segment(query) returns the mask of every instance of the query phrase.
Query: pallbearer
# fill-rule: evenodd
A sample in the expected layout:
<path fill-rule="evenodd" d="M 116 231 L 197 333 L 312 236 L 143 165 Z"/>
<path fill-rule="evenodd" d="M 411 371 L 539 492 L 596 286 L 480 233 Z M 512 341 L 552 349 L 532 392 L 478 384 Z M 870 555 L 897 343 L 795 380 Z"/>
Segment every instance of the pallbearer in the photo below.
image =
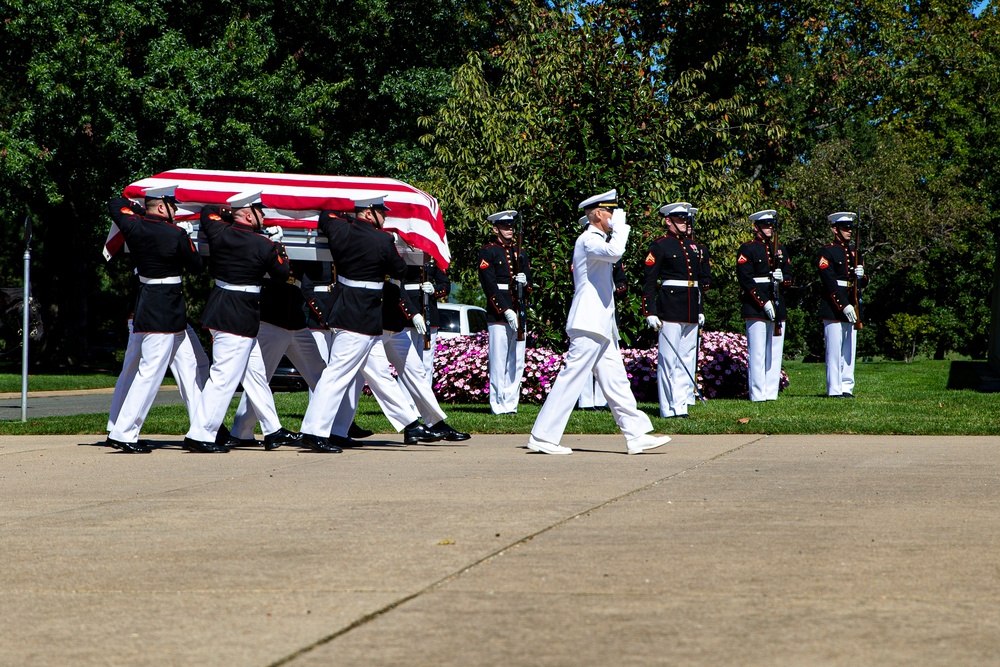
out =
<path fill-rule="evenodd" d="M 519 283 L 526 292 L 531 289 L 529 260 L 523 250 L 518 254 L 513 225 L 518 211 L 506 210 L 488 216 L 487 220 L 491 223 L 495 239 L 481 249 L 477 260 L 480 282 L 487 299 L 487 314 L 489 338 L 490 405 L 494 414 L 516 413 L 524 370 L 525 340 L 517 341 L 518 317 L 514 301 Z"/>
<path fill-rule="evenodd" d="M 818 264 L 819 275 L 822 283 L 822 300 L 820 306 L 820 317 L 824 324 L 827 391 L 829 398 L 853 398 L 856 343 L 856 331 L 862 320 L 860 290 L 868 286 L 869 279 L 852 240 L 855 227 L 856 214 L 852 212 L 838 212 L 828 216 L 834 236 L 834 242 L 825 246 L 819 251 Z"/>
<path fill-rule="evenodd" d="M 753 240 L 740 246 L 736 260 L 737 277 L 741 293 L 741 313 L 745 321 L 748 350 L 748 380 L 750 401 L 777 400 L 779 391 L 785 327 L 788 315 L 780 290 L 781 286 L 790 286 L 792 282 L 791 269 L 785 248 L 775 242 L 776 210 L 763 210 L 750 215 L 755 235 Z M 777 331 L 776 323 L 782 323 L 781 332 Z"/>
<path fill-rule="evenodd" d="M 138 345 L 138 367 L 116 415 L 111 415 L 112 426 L 106 443 L 129 453 L 150 453 L 150 449 L 138 443 L 138 435 L 167 369 L 186 340 L 186 307 L 182 287 L 183 271 L 201 271 L 202 260 L 187 232 L 173 223 L 176 211 L 175 184 L 145 189 L 145 207 L 123 198 L 109 200 L 109 212 L 122 233 L 133 257 L 138 272 L 139 288 L 133 320 L 133 334 L 138 339 L 130 342 Z M 176 379 L 186 395 L 196 397 L 199 391 L 197 363 L 194 355 L 182 355 L 180 363 L 176 365 Z"/>
<path fill-rule="evenodd" d="M 200 228 L 208 240 L 211 254 L 210 272 L 216 281 L 207 301 L 202 318 L 204 327 L 210 330 L 213 338 L 212 365 L 202 396 L 197 422 L 193 423 L 184 440 L 183 448 L 200 453 L 220 453 L 229 451 L 227 447 L 216 441 L 231 400 L 240 383 L 261 424 L 267 449 L 295 442 L 298 436 L 282 428 L 267 381 L 266 368 L 257 338 L 260 326 L 260 291 L 265 274 L 280 282 L 288 280 L 289 262 L 282 245 L 261 234 L 264 215 L 259 190 L 237 194 L 227 200 L 227 206 L 207 205 L 201 211 Z"/>
<path fill-rule="evenodd" d="M 661 446 L 671 439 L 666 436 L 651 436 L 652 425 L 648 416 L 637 408 L 618 345 L 619 333 L 615 317 L 613 266 L 624 254 L 629 233 L 625 212 L 617 207 L 616 189 L 584 200 L 580 205 L 586 212 L 590 223 L 575 243 L 573 257 L 574 294 L 566 329 L 570 339 L 565 366 L 560 372 L 535 421 L 527 445 L 530 450 L 548 454 L 572 454 L 572 449 L 559 444 L 574 406 L 586 383 L 596 376 L 617 424 L 625 437 L 628 454 L 636 454 Z"/>

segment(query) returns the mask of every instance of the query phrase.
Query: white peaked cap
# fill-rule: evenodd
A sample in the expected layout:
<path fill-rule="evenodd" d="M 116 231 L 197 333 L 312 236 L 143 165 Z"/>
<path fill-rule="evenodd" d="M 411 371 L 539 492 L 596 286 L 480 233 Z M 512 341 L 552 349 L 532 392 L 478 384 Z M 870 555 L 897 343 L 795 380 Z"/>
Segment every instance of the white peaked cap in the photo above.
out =
<path fill-rule="evenodd" d="M 385 202 L 385 195 L 384 194 L 376 196 L 362 199 L 354 200 L 355 210 L 361 210 L 372 207 L 383 209 L 385 211 L 389 211 L 391 210 Z"/>
<path fill-rule="evenodd" d="M 178 184 L 167 184 L 169 185 L 164 185 L 146 188 L 141 192 L 146 199 L 157 199 L 167 197 L 175 197 L 175 192 Z"/>
<path fill-rule="evenodd" d="M 618 206 L 616 189 L 612 189 L 601 194 L 593 196 L 583 201 L 579 204 L 579 208 L 586 210 L 597 207 L 614 208 Z"/>
<path fill-rule="evenodd" d="M 504 222 L 513 222 L 517 214 L 517 210 L 505 210 L 490 215 L 486 218 L 490 223 Z"/>
<path fill-rule="evenodd" d="M 699 209 L 695 207 L 689 207 L 688 212 L 693 218 L 697 213 Z"/>
<path fill-rule="evenodd" d="M 589 219 L 587 215 L 584 215 L 578 219 L 578 223 L 580 226 L 584 226 L 588 224 L 589 224 Z"/>
<path fill-rule="evenodd" d="M 255 204 L 262 204 L 261 196 L 262 192 L 258 189 L 253 191 L 247 191 L 239 193 L 227 199 L 227 203 L 234 209 L 239 209 L 249 207 Z"/>
<path fill-rule="evenodd" d="M 839 212 L 828 215 L 828 219 L 832 226 L 833 225 L 844 224 L 849 225 L 853 224 L 857 216 L 855 212 Z"/>
<path fill-rule="evenodd" d="M 750 221 L 755 223 L 759 222 L 764 223 L 774 222 L 776 214 L 776 210 L 763 210 L 754 213 L 749 216 Z"/>
<path fill-rule="evenodd" d="M 659 209 L 660 214 L 664 216 L 687 216 L 691 205 L 686 202 L 679 202 L 663 205 Z"/>

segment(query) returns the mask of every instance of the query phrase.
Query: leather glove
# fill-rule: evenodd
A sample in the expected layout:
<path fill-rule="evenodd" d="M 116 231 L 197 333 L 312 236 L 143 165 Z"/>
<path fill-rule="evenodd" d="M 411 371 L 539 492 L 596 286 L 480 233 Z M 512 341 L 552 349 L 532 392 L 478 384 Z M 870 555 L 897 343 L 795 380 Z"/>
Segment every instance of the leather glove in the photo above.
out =
<path fill-rule="evenodd" d="M 857 314 L 855 309 L 853 305 L 849 304 L 842 310 L 847 319 L 849 323 L 853 324 L 857 322 Z"/>
<path fill-rule="evenodd" d="M 775 269 L 772 273 L 773 280 L 779 282 L 783 282 L 783 274 L 781 268 Z"/>
<path fill-rule="evenodd" d="M 510 327 L 515 330 L 518 328 L 518 318 L 516 313 L 511 309 L 507 309 L 503 313 Z"/>
<path fill-rule="evenodd" d="M 427 332 L 427 327 L 424 319 L 421 314 L 415 314 L 412 318 L 412 323 L 418 334 L 423 335 Z"/>
<path fill-rule="evenodd" d="M 420 284 L 420 291 L 429 295 L 432 295 L 434 292 L 434 284 L 428 281 Z"/>
<path fill-rule="evenodd" d="M 279 226 L 270 226 L 263 229 L 264 234 L 268 236 L 273 242 L 280 242 L 283 238 L 283 229 Z"/>
<path fill-rule="evenodd" d="M 612 230 L 619 224 L 626 224 L 626 214 L 624 210 L 620 208 L 615 208 L 612 214 L 610 219 L 609 224 Z"/>
<path fill-rule="evenodd" d="M 769 301 L 764 304 L 763 308 L 768 318 L 772 321 L 774 321 L 776 317 L 776 313 L 774 305 L 772 301 Z"/>
<path fill-rule="evenodd" d="M 698 324 L 700 327 L 704 327 L 706 319 L 705 318 L 705 314 L 701 313 L 698 316 Z"/>
<path fill-rule="evenodd" d="M 657 331 L 662 327 L 662 322 L 659 317 L 654 315 L 646 316 L 646 320 L 649 327 Z"/>
<path fill-rule="evenodd" d="M 514 276 L 514 281 L 521 285 L 526 285 L 527 281 L 526 274 L 522 272 L 518 273 Z"/>
<path fill-rule="evenodd" d="M 865 276 L 865 271 L 863 265 L 859 265 L 855 267 L 854 271 L 857 278 L 861 278 Z"/>

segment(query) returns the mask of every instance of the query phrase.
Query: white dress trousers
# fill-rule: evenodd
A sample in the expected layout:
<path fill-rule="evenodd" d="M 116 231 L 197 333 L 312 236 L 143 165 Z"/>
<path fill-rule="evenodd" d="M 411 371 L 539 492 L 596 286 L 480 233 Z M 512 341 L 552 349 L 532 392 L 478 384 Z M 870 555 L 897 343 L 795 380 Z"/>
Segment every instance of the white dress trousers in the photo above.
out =
<path fill-rule="evenodd" d="M 220 427 L 224 420 L 232 398 L 238 386 L 242 381 L 244 391 L 261 423 L 262 432 L 266 435 L 277 431 L 281 426 L 267 379 L 264 361 L 258 339 L 210 329 L 213 337 L 213 362 L 203 392 L 196 419 L 187 434 L 189 438 L 204 442 L 214 442 Z"/>
<path fill-rule="evenodd" d="M 261 351 L 267 382 L 272 378 L 283 356 L 287 356 L 300 374 L 309 389 L 311 399 L 313 391 L 326 365 L 326 359 L 321 354 L 311 332 L 307 329 L 288 330 L 266 322 L 261 322 L 257 339 Z M 248 394 L 244 392 L 238 406 L 231 431 L 232 435 L 241 439 L 253 439 L 255 423 L 259 420 L 256 411 L 248 400 Z"/>
<path fill-rule="evenodd" d="M 319 437 L 327 437 L 331 434 L 335 421 L 341 419 L 337 412 L 350 410 L 352 418 L 357 405 L 350 405 L 357 376 L 361 371 L 378 337 L 345 330 L 334 330 L 328 365 L 324 369 L 311 398 L 301 428 L 301 432 Z M 342 432 L 334 432 L 335 435 L 346 436 L 347 431 L 345 427 Z"/>
<path fill-rule="evenodd" d="M 847 322 L 831 321 L 824 321 L 825 349 L 827 392 L 830 396 L 852 393 L 855 385 L 854 375 L 856 348 L 856 332 L 853 324 Z"/>
<path fill-rule="evenodd" d="M 577 404 L 579 408 L 590 408 L 607 406 L 607 400 L 599 386 L 596 376 L 593 376 L 590 381 L 584 383 L 582 392 Z"/>
<path fill-rule="evenodd" d="M 488 349 L 490 384 L 490 392 L 489 397 L 491 409 L 494 414 L 516 413 L 519 400 L 520 388 L 524 371 L 525 341 L 517 341 L 517 332 L 506 323 L 489 323 L 488 328 Z"/>
<path fill-rule="evenodd" d="M 192 327 L 188 325 L 185 332 L 185 339 L 175 352 L 169 366 L 189 415 L 189 422 L 193 421 L 195 408 L 200 400 L 200 395 L 208 376 L 210 363 L 201 343 Z M 138 371 L 142 334 L 133 333 L 131 318 L 128 322 L 129 335 L 121 372 L 117 378 L 112 398 L 106 430 L 110 433 L 114 427 L 129 389 Z"/>
<path fill-rule="evenodd" d="M 332 433 L 345 436 L 354 417 L 358 403 L 366 381 L 384 414 L 396 431 L 401 432 L 403 428 L 419 418 L 419 413 L 397 379 L 392 376 L 392 371 L 386 352 L 384 338 L 378 337 L 375 342 L 361 371 L 356 377 L 352 390 L 348 396 L 352 409 L 339 411 L 333 426 Z"/>
<path fill-rule="evenodd" d="M 748 351 L 748 376 L 749 400 L 756 402 L 778 399 L 780 384 L 784 335 L 774 336 L 774 322 L 767 320 L 745 320 Z M 787 322 L 783 322 L 783 329 L 788 326 Z"/>
<path fill-rule="evenodd" d="M 143 423 L 151 407 L 170 363 L 176 351 L 185 339 L 185 331 L 173 333 L 135 333 L 139 350 L 137 370 L 126 392 L 109 434 L 109 438 L 125 443 L 136 443 Z M 191 368 L 192 376 L 196 369 Z"/>
<path fill-rule="evenodd" d="M 434 366 L 434 358 L 438 334 L 438 328 L 432 326 L 430 336 L 431 345 L 429 350 L 424 350 L 424 339 L 423 335 L 417 333 L 415 328 L 409 327 L 405 329 L 411 340 L 412 345 L 424 368 L 426 379 L 431 390 L 433 390 Z"/>
<path fill-rule="evenodd" d="M 658 338 L 657 381 L 661 417 L 671 417 L 688 414 L 689 397 L 695 393 L 690 374 L 691 363 L 690 355 L 697 343 L 697 324 L 664 321 L 660 330 Z M 684 358 L 685 351 L 688 351 L 688 359 Z"/>

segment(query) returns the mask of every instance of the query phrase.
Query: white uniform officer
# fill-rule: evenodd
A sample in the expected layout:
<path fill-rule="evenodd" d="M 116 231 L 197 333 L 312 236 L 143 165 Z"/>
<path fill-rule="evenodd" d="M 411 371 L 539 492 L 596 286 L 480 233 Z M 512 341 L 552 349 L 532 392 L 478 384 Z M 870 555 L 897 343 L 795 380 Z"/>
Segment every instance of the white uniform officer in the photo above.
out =
<path fill-rule="evenodd" d="M 492 214 L 487 218 L 492 224 L 495 240 L 481 248 L 477 261 L 481 286 L 486 296 L 489 339 L 490 406 L 494 414 L 516 413 L 524 370 L 525 340 L 517 340 L 518 322 L 518 306 L 515 302 L 518 283 L 524 292 L 531 289 L 529 261 L 523 250 L 519 253 L 515 243 L 513 224 L 518 211 L 508 210 Z"/>
<path fill-rule="evenodd" d="M 168 367 L 181 347 L 186 343 L 186 308 L 182 287 L 183 271 L 200 271 L 202 267 L 201 257 L 187 232 L 174 224 L 176 184 L 145 189 L 145 208 L 123 198 L 109 200 L 109 212 L 121 231 L 134 259 L 140 281 L 133 320 L 133 335 L 137 336 L 138 364 L 134 377 L 129 384 L 117 414 L 109 414 L 110 432 L 106 443 L 129 453 L 149 453 L 151 449 L 138 443 L 139 433 Z M 177 380 L 191 396 L 197 396 L 198 374 L 195 358 L 182 355 L 182 363 L 177 366 Z"/>
<path fill-rule="evenodd" d="M 754 402 L 776 400 L 779 394 L 785 325 L 787 320 L 786 306 L 780 291 L 782 286 L 789 287 L 792 283 L 791 269 L 786 249 L 774 242 L 776 210 L 762 210 L 749 216 L 755 230 L 755 238 L 741 245 L 737 252 L 736 269 L 741 299 L 741 313 L 745 321 L 748 351 L 747 364 L 749 399 Z M 782 324 L 780 333 L 776 331 L 778 322 Z"/>
<path fill-rule="evenodd" d="M 556 379 L 533 425 L 527 446 L 534 451 L 550 454 L 571 454 L 573 449 L 559 445 L 569 418 L 585 384 L 595 375 L 608 402 L 616 422 L 625 437 L 628 454 L 638 454 L 669 442 L 669 436 L 651 436 L 652 425 L 648 416 L 637 408 L 618 345 L 619 333 L 615 317 L 613 266 L 624 253 L 629 233 L 624 210 L 617 208 L 616 189 L 584 200 L 580 205 L 587 213 L 590 224 L 575 242 L 573 257 L 574 295 L 566 327 L 570 340 L 565 366 Z"/>
<path fill-rule="evenodd" d="M 209 329 L 213 337 L 212 364 L 202 395 L 197 420 L 185 436 L 183 447 L 193 452 L 208 453 L 228 452 L 228 447 L 216 441 L 231 400 L 240 382 L 261 424 L 267 450 L 296 442 L 298 437 L 281 426 L 268 383 L 266 369 L 257 336 L 260 328 L 260 291 L 265 274 L 278 281 L 288 280 L 289 261 L 282 245 L 261 234 L 263 219 L 263 206 L 259 191 L 238 193 L 227 201 L 228 206 L 207 205 L 201 211 L 200 230 L 207 237 L 211 254 L 210 272 L 216 281 L 207 301 L 202 318 L 203 326 Z"/>

